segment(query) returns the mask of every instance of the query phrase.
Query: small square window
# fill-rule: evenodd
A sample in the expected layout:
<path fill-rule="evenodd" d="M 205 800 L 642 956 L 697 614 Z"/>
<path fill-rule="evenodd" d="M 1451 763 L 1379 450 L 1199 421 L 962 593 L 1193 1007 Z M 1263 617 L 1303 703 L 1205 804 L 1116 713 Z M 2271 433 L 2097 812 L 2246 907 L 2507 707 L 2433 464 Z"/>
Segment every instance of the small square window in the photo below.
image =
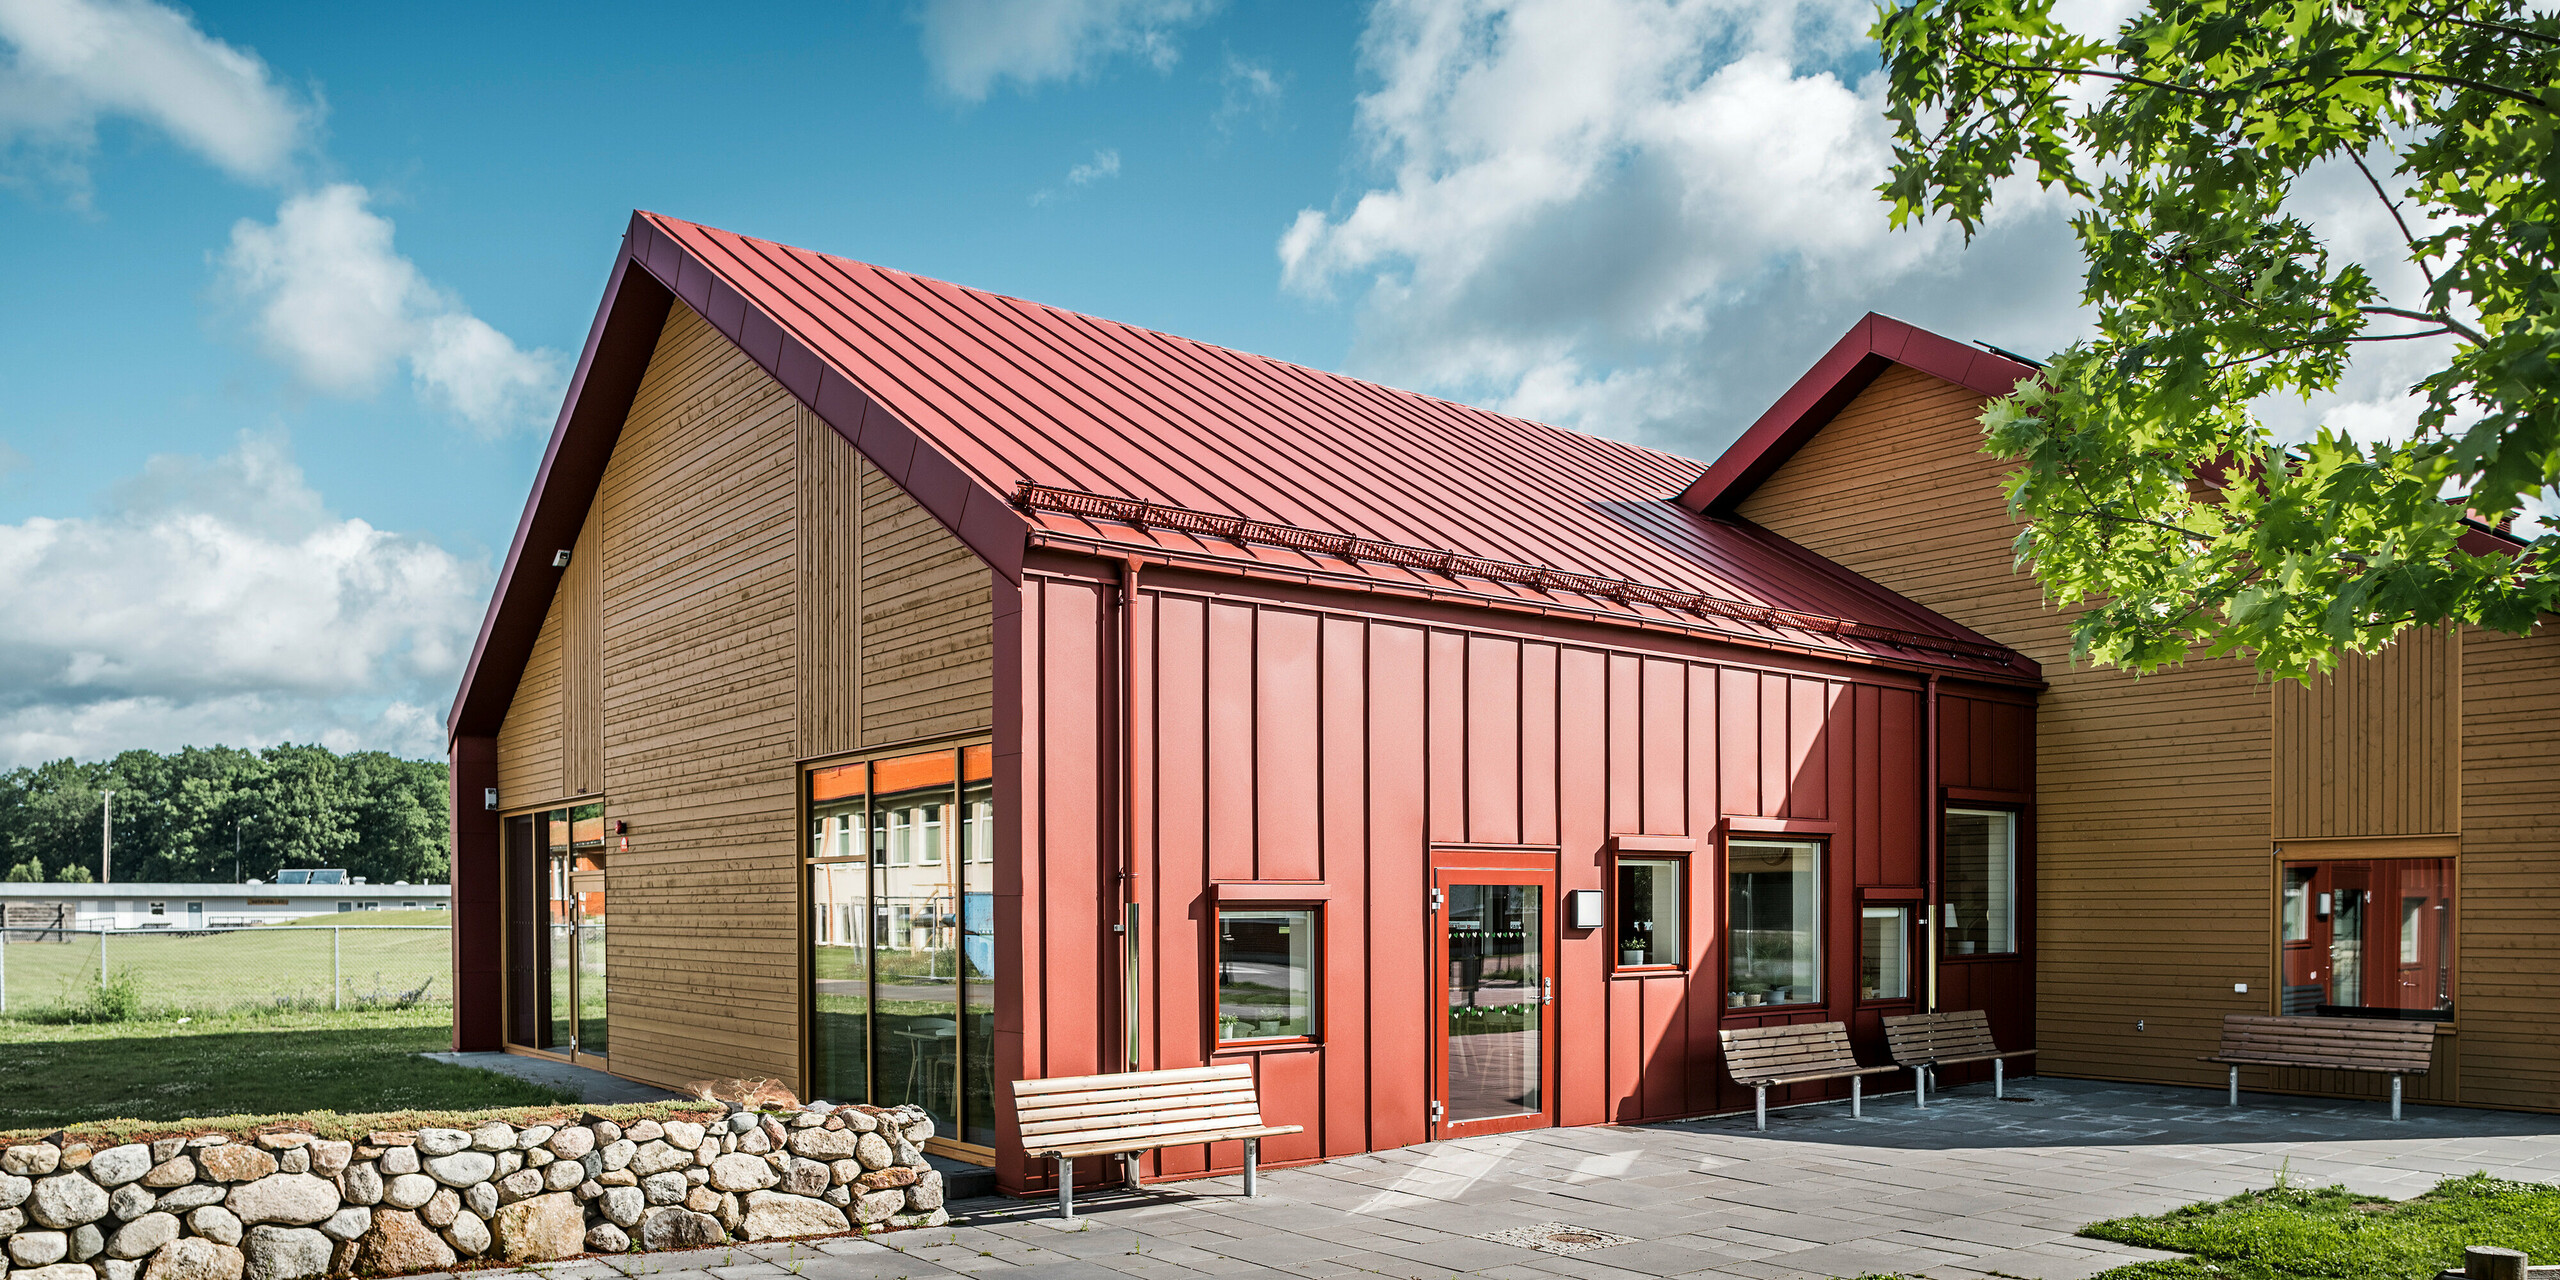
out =
<path fill-rule="evenodd" d="M 1681 930 L 1683 863 L 1680 859 L 1624 859 L 1617 861 L 1617 959 L 1620 968 L 1679 966 L 1683 961 Z"/>
<path fill-rule="evenodd" d="M 1220 908 L 1217 918 L 1217 1024 L 1220 1043 L 1313 1037 L 1316 1033 L 1316 960 L 1318 913 L 1314 908 L 1254 908 Z"/>
<path fill-rule="evenodd" d="M 153 901 L 148 904 L 149 914 L 153 916 L 166 916 L 166 903 L 159 901 Z"/>
<path fill-rule="evenodd" d="M 1821 999 L 1821 845 L 1812 842 L 1735 840 L 1728 846 L 1728 1005 L 1732 1007 L 1820 1003 Z"/>

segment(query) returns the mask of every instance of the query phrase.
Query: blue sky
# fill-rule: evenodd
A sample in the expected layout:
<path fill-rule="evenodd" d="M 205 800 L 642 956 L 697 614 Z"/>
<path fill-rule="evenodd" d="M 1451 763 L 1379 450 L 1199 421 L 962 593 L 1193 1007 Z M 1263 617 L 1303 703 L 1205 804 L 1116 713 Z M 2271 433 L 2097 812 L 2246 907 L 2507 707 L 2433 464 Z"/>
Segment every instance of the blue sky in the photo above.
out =
<path fill-rule="evenodd" d="M 2034 352 L 2070 340 L 2076 270 L 2054 208 L 2022 199 L 1970 250 L 1941 228 L 1891 233 L 1870 193 L 1886 158 L 1864 4 L 1815 0 L 1400 0 L 1272 5 L 1193 0 L 922 0 L 876 5 L 165 5 L 146 0 L 0 0 L 0 214 L 12 279 L 0 337 L 0 765 L 190 742 L 307 740 L 440 754 L 440 721 L 628 212 L 637 206 L 1710 457 L 1865 309 Z"/>

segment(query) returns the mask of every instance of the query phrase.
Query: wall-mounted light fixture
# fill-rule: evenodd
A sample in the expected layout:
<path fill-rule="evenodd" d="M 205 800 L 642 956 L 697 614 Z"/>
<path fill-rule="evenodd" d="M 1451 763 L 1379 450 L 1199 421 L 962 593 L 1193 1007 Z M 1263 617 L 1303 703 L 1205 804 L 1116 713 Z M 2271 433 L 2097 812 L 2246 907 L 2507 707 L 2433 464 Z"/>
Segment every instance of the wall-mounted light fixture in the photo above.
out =
<path fill-rule="evenodd" d="M 1574 890 L 1567 893 L 1567 927 L 1579 930 L 1602 928 L 1606 922 L 1606 910 L 1604 894 L 1599 890 Z"/>
<path fill-rule="evenodd" d="M 552 562 L 555 569 L 562 569 L 568 567 L 571 561 L 572 553 L 570 549 L 561 549 L 556 551 Z"/>
<path fill-rule="evenodd" d="M 497 787 L 486 787 L 484 791 L 484 809 L 493 812 L 499 810 L 499 793 Z"/>

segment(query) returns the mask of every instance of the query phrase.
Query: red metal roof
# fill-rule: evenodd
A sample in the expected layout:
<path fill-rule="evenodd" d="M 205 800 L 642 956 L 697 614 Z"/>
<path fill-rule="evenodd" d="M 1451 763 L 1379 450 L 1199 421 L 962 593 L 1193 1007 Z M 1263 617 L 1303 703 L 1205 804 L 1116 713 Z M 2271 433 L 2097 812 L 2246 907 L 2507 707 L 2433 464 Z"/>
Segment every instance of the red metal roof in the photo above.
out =
<path fill-rule="evenodd" d="M 630 357 L 663 316 L 667 294 L 691 304 L 1002 573 L 1018 578 L 1028 544 L 1146 553 L 1321 580 L 1349 578 L 1506 604 L 1645 618 L 1810 651 L 2034 680 L 2034 663 L 1752 525 L 1702 516 L 1674 502 L 1703 469 L 1692 460 L 1179 337 L 642 212 L 636 216 L 455 710 L 454 732 L 504 711 L 476 681 L 480 666 L 531 642 L 510 595 L 522 591 L 538 624 L 550 581 L 526 557 L 527 540 L 582 513 L 638 376 Z M 1134 516 L 1130 501 L 1246 523 L 1221 536 L 1203 525 Z M 1250 532 L 1269 526 L 1319 535 L 1313 539 Z M 1685 597 L 1738 607 L 1683 607 Z"/>

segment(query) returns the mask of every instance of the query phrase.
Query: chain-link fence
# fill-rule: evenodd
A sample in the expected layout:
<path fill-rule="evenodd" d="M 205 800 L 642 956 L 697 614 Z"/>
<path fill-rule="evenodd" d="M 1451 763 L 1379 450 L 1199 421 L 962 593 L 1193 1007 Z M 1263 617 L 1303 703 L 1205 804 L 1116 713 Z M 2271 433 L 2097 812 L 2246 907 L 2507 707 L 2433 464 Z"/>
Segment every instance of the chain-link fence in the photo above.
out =
<path fill-rule="evenodd" d="M 13 931 L 0 946 L 0 1016 L 24 1017 L 104 1005 L 135 1013 L 219 1013 L 254 1008 L 335 1009 L 449 1003 L 450 927 L 443 926 L 288 925 L 174 930 L 48 930 L 33 934 Z"/>

